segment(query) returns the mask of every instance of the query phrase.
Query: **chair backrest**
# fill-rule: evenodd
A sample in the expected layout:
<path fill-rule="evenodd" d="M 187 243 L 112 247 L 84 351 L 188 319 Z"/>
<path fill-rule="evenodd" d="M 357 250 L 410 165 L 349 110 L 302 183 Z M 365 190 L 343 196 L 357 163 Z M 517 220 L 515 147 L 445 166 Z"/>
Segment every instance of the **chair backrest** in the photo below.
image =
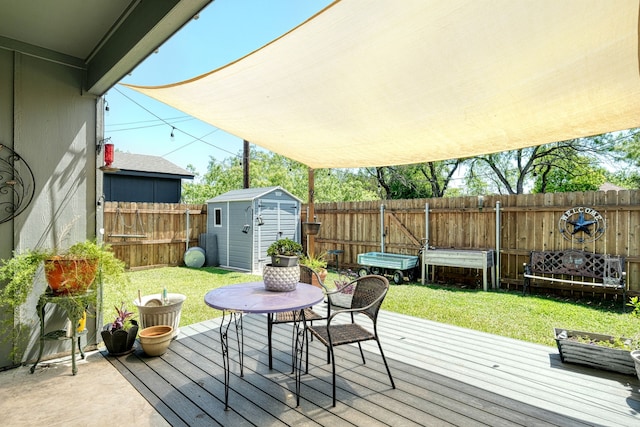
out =
<path fill-rule="evenodd" d="M 316 272 L 307 266 L 303 265 L 300 265 L 300 282 L 310 284 L 326 291 L 326 287 L 320 278 L 317 272 Z"/>
<path fill-rule="evenodd" d="M 355 309 L 363 308 L 372 305 L 366 309 L 361 311 L 369 317 L 375 322 L 381 305 L 387 293 L 389 286 L 389 282 L 384 276 L 374 275 L 366 275 L 356 279 L 351 283 L 355 284 L 355 288 L 351 302 L 351 308 Z"/>

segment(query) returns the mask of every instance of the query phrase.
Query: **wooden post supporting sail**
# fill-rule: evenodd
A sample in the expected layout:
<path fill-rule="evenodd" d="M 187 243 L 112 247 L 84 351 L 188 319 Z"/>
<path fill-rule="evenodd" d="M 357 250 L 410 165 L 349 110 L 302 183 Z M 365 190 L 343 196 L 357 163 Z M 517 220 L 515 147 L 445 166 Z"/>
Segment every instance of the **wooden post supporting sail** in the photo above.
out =
<path fill-rule="evenodd" d="M 308 216 L 306 219 L 307 222 L 315 222 L 314 203 L 314 169 L 309 168 L 308 173 Z M 307 234 L 307 249 L 308 255 L 314 254 L 314 235 Z"/>

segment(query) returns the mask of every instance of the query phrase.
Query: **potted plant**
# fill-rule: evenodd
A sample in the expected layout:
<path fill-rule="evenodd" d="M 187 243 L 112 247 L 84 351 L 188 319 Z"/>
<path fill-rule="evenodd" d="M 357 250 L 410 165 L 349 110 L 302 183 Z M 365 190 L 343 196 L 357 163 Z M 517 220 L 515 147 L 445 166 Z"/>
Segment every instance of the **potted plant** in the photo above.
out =
<path fill-rule="evenodd" d="M 308 267 L 317 273 L 321 281 L 324 283 L 327 276 L 327 269 L 326 252 L 323 252 L 318 255 L 314 254 L 310 254 L 301 256 L 299 260 L 299 263 Z"/>
<path fill-rule="evenodd" d="M 67 251 L 50 253 L 44 260 L 45 266 L 45 276 L 49 286 L 55 294 L 70 294 L 85 293 L 94 281 L 97 274 L 100 273 L 101 279 L 118 282 L 124 278 L 124 263 L 116 258 L 109 245 L 103 245 L 91 240 L 87 240 L 73 244 Z"/>
<path fill-rule="evenodd" d="M 110 355 L 117 356 L 127 354 L 133 351 L 133 347 L 138 331 L 138 325 L 137 321 L 133 319 L 134 313 L 127 310 L 123 301 L 120 308 L 114 306 L 117 314 L 113 322 L 106 324 L 101 332 L 101 336 Z"/>
<path fill-rule="evenodd" d="M 263 273 L 263 279 L 266 290 L 286 292 L 295 290 L 300 278 L 300 268 L 298 264 L 299 257 L 302 253 L 303 249 L 301 244 L 289 238 L 284 238 L 278 240 L 271 244 L 267 250 L 267 255 L 271 256 L 272 263 L 264 266 Z"/>
<path fill-rule="evenodd" d="M 69 286 L 63 286 L 61 293 L 56 293 L 50 284 L 48 292 L 46 288 L 40 290 L 34 284 L 38 272 L 44 270 L 44 277 L 48 276 L 46 262 L 56 256 L 60 259 L 83 256 L 92 258 L 97 260 L 97 272 L 100 276 L 100 280 L 106 280 L 114 284 L 123 284 L 126 280 L 124 263 L 116 258 L 108 245 L 99 245 L 92 241 L 84 241 L 76 244 L 64 251 L 41 250 L 29 249 L 19 253 L 14 251 L 11 258 L 0 260 L 0 283 L 5 283 L 4 288 L 0 289 L 0 307 L 4 311 L 13 312 L 26 303 L 30 295 L 39 301 L 48 293 L 54 296 L 58 295 L 68 297 L 65 306 L 68 310 L 83 313 L 87 305 L 96 305 L 97 292 L 92 292 L 87 298 L 86 289 L 81 293 L 74 293 Z M 13 342 L 12 357 L 18 361 L 21 357 L 19 351 L 25 347 L 30 333 L 35 325 L 20 323 L 14 328 L 14 316 L 9 316 L 4 319 L 8 323 L 3 325 L 3 330 L 12 332 L 4 334 L 1 339 Z M 84 273 L 75 273 L 65 268 L 60 276 L 63 280 L 69 282 L 72 276 L 84 276 Z M 18 322 L 21 317 L 17 315 Z"/>
<path fill-rule="evenodd" d="M 274 267 L 289 267 L 297 265 L 299 257 L 303 253 L 303 248 L 301 244 L 289 238 L 284 238 L 276 241 L 269 246 L 267 250 L 267 255 L 271 257 L 272 261 L 271 265 Z"/>

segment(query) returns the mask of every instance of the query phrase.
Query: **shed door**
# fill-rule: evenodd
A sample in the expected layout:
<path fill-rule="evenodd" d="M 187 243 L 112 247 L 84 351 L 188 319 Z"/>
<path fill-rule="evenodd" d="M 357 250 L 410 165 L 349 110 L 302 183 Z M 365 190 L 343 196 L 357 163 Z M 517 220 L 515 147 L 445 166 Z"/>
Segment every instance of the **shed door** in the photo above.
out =
<path fill-rule="evenodd" d="M 262 265 L 268 263 L 266 252 L 267 248 L 275 241 L 282 238 L 289 238 L 294 240 L 300 242 L 298 234 L 299 224 L 299 219 L 298 204 L 294 201 L 278 201 L 262 199 L 258 208 L 258 215 L 260 215 L 264 223 L 262 226 L 258 227 L 258 243 L 259 253 L 256 259 L 258 259 Z"/>

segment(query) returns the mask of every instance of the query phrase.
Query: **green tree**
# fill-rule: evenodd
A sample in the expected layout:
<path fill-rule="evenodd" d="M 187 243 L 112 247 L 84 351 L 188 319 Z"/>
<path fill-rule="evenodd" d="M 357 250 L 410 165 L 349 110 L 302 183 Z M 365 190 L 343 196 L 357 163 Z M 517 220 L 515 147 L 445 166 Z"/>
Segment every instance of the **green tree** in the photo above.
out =
<path fill-rule="evenodd" d="M 609 137 L 597 136 L 598 137 L 575 139 L 547 144 L 516 150 L 474 157 L 468 163 L 469 167 L 467 173 L 468 178 L 480 178 L 487 186 L 487 193 L 493 192 L 503 194 L 524 194 L 528 186 L 536 185 L 539 192 L 546 192 L 550 191 L 547 180 L 565 174 L 571 174 L 578 168 L 585 173 L 604 159 L 613 159 L 614 145 Z"/>
<path fill-rule="evenodd" d="M 446 161 L 430 162 L 420 164 L 367 168 L 368 173 L 375 178 L 381 190 L 381 197 L 385 199 L 405 199 L 439 197 L 443 197 L 449 186 L 455 173 L 462 164 L 462 160 L 455 159 Z"/>
<path fill-rule="evenodd" d="M 308 196 L 308 168 L 304 165 L 280 155 L 252 147 L 250 155 L 251 160 L 249 166 L 250 186 L 254 188 L 258 187 L 281 186 L 306 203 Z M 188 203 L 203 203 L 207 200 L 231 190 L 243 188 L 243 168 L 239 156 L 217 161 L 211 157 L 207 172 L 202 176 L 196 173 L 192 167 L 188 169 L 197 175 L 194 183 L 183 183 L 183 202 Z M 375 189 L 375 183 L 356 170 L 338 169 L 323 169 L 314 171 L 315 202 L 374 200 L 378 198 Z"/>
<path fill-rule="evenodd" d="M 576 155 L 570 158 L 566 158 L 563 162 L 558 162 L 551 168 L 544 168 L 544 172 L 535 176 L 535 181 L 532 193 L 551 193 L 581 191 L 597 191 L 602 184 L 606 181 L 606 173 L 605 169 L 597 165 L 594 160 L 584 156 Z"/>

